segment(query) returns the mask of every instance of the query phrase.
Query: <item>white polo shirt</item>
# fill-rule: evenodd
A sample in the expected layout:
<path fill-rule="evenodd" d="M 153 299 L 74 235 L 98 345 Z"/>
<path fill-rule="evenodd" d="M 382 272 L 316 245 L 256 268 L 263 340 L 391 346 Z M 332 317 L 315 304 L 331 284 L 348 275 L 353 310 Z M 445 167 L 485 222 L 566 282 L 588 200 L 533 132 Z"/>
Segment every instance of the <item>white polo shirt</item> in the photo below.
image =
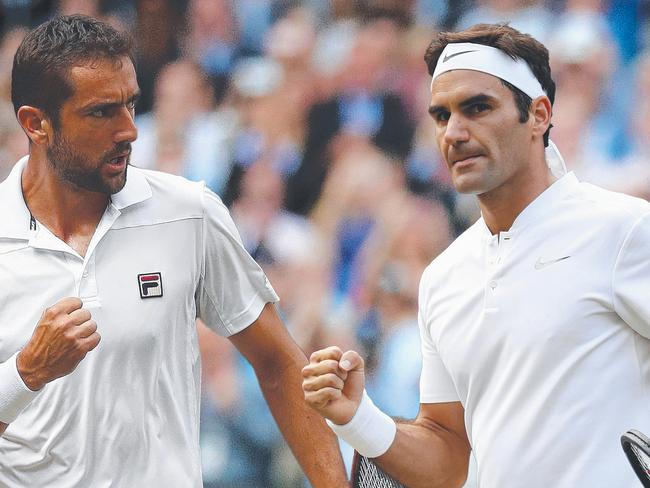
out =
<path fill-rule="evenodd" d="M 650 433 L 650 203 L 580 182 L 570 173 L 549 187 L 518 216 L 509 231 L 492 236 L 482 219 L 464 233 L 424 271 L 420 289 L 420 324 L 424 359 L 421 380 L 421 403 L 462 402 L 467 431 L 477 462 L 480 488 L 592 488 L 635 487 L 639 485 L 620 448 L 620 435 L 632 427 Z"/>
<path fill-rule="evenodd" d="M 218 333 L 226 337 L 247 327 L 258 317 L 265 303 L 278 300 L 262 271 L 244 249 L 226 208 L 204 185 L 170 175 L 129 167 L 126 187 L 113 196 L 92 239 L 84 259 L 40 224 L 30 231 L 30 215 L 23 199 L 20 180 L 27 158 L 20 160 L 0 189 L 0 361 L 5 361 L 28 341 L 44 309 L 67 296 L 80 296 L 96 321 L 102 340 L 70 375 L 50 382 L 0 437 L 0 487 L 127 487 L 202 487 L 198 438 L 200 385 L 200 368 L 195 321 L 197 316 Z"/>

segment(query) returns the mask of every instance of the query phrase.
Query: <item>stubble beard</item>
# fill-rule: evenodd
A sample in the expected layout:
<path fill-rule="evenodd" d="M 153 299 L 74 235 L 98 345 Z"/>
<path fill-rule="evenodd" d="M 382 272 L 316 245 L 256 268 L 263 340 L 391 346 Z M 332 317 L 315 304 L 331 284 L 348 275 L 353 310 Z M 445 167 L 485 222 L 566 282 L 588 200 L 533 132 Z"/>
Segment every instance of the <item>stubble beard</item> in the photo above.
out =
<path fill-rule="evenodd" d="M 124 151 L 124 145 L 119 151 L 115 150 L 100 158 L 100 162 L 90 169 L 94 165 L 89 165 L 87 159 L 74 150 L 73 146 L 63 136 L 57 135 L 51 146 L 47 148 L 47 158 L 58 177 L 63 182 L 88 191 L 110 195 L 117 193 L 123 188 L 126 182 L 128 166 L 128 159 L 124 172 L 120 175 L 110 179 L 104 179 L 101 174 L 102 165 L 111 158 L 111 153 Z M 130 143 L 125 148 L 129 149 Z"/>

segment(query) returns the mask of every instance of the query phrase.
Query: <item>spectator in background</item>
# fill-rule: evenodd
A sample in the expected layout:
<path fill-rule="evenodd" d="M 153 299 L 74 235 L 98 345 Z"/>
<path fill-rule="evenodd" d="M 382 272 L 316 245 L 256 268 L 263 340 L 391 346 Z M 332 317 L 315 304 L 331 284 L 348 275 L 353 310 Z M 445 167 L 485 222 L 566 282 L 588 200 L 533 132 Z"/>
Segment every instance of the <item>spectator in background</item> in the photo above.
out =
<path fill-rule="evenodd" d="M 364 137 L 341 134 L 333 146 L 331 169 L 323 185 L 323 190 L 311 216 L 325 243 L 326 248 L 321 259 L 327 260 L 331 275 L 330 293 L 328 308 L 328 326 L 349 334 L 365 312 L 368 305 L 362 293 L 364 257 L 363 252 L 365 242 L 378 224 L 384 207 L 394 196 L 403 194 L 406 190 L 401 166 L 389 158 Z"/>
<path fill-rule="evenodd" d="M 629 130 L 631 149 L 626 158 L 618 165 L 610 170 L 604 183 L 607 188 L 619 191 L 650 200 L 650 67 L 650 52 L 646 51 L 640 55 L 635 67 L 635 85 L 632 95 L 635 105 L 631 117 Z"/>
<path fill-rule="evenodd" d="M 309 213 L 320 195 L 323 182 L 329 170 L 331 143 L 340 134 L 349 134 L 366 138 L 382 150 L 397 158 L 404 158 L 410 149 L 413 132 L 413 124 L 409 119 L 402 101 L 395 95 L 386 90 L 386 76 L 392 67 L 394 48 L 400 32 L 394 22 L 386 19 L 379 19 L 371 22 L 361 28 L 354 42 L 354 46 L 339 75 L 340 84 L 335 96 L 313 106 L 308 115 L 307 132 L 302 160 L 298 169 L 288 182 L 286 205 L 290 210 L 300 214 Z"/>
<path fill-rule="evenodd" d="M 0 181 L 4 180 L 8 175 L 16 161 L 28 152 L 28 145 L 23 132 L 20 126 L 16 121 L 15 115 L 12 104 L 3 100 L 0 104 Z"/>
<path fill-rule="evenodd" d="M 28 148 L 22 129 L 16 119 L 11 100 L 11 73 L 14 55 L 27 30 L 19 26 L 6 31 L 0 43 L 0 182 L 8 175 L 14 163 L 27 152 Z"/>
<path fill-rule="evenodd" d="M 448 246 L 452 239 L 451 228 L 446 211 L 440 203 L 413 196 L 407 193 L 399 193 L 390 198 L 382 210 L 380 221 L 367 241 L 366 246 L 363 286 L 366 299 L 370 306 L 366 327 L 365 338 L 371 359 L 369 363 L 369 391 L 376 393 L 377 405 L 391 415 L 409 418 L 416 416 L 419 403 L 419 379 L 421 368 L 421 358 L 419 352 L 419 330 L 417 324 L 417 300 L 419 280 L 426 266 Z M 400 391 L 401 395 L 394 395 L 395 391 Z"/>
<path fill-rule="evenodd" d="M 237 136 L 234 141 L 232 157 L 232 170 L 224 197 L 225 203 L 230 204 L 238 197 L 241 180 L 246 171 L 258 162 L 271 167 L 286 179 L 295 172 L 300 160 L 304 119 L 301 90 L 292 91 L 285 81 L 285 71 L 279 63 L 268 57 L 242 58 L 233 71 L 233 103 L 238 111 L 240 124 Z"/>
<path fill-rule="evenodd" d="M 326 313 L 324 298 L 330 285 L 331 278 L 326 272 L 323 256 L 325 251 L 322 237 L 312 222 L 283 208 L 285 184 L 281 174 L 269 164 L 257 162 L 243 176 L 239 195 L 231 207 L 233 218 L 240 232 L 245 247 L 262 267 L 282 297 L 280 312 L 287 326 L 300 345 L 310 351 L 323 338 L 321 329 Z"/>
<path fill-rule="evenodd" d="M 11 103 L 11 73 L 14 55 L 20 43 L 28 31 L 21 27 L 16 27 L 4 33 L 0 45 L 0 99 L 5 102 Z"/>
<path fill-rule="evenodd" d="M 607 180 L 607 172 L 627 152 L 625 111 L 612 83 L 618 64 L 618 56 L 604 17 L 596 12 L 576 11 L 564 14 L 559 20 L 558 25 L 549 42 L 552 69 L 557 85 L 557 101 L 554 107 L 557 122 L 554 137 L 570 168 L 583 180 L 600 184 Z"/>
<path fill-rule="evenodd" d="M 188 57 L 201 65 L 204 71 L 208 74 L 214 85 L 216 96 L 220 99 L 222 94 L 227 90 L 228 77 L 239 54 L 239 41 L 236 21 L 231 0 L 188 0 L 186 18 L 187 32 L 182 41 L 182 50 L 183 56 Z"/>
<path fill-rule="evenodd" d="M 136 108 L 137 113 L 142 114 L 151 110 L 153 103 L 153 96 L 155 80 L 160 70 L 168 63 L 178 58 L 180 54 L 179 48 L 180 38 L 179 19 L 183 19 L 183 9 L 177 0 L 135 0 L 136 6 L 136 25 L 135 29 L 136 51 L 136 70 L 141 91 L 141 95 Z"/>
<path fill-rule="evenodd" d="M 553 13 L 547 8 L 544 0 L 477 0 L 476 7 L 468 10 L 460 18 L 456 26 L 456 30 L 463 30 L 477 23 L 493 23 L 507 22 L 513 27 L 538 39 L 542 42 L 546 42 L 548 34 L 552 31 L 554 19 Z"/>
<path fill-rule="evenodd" d="M 133 145 L 133 160 L 135 165 L 146 168 L 155 169 L 183 176 L 195 181 L 204 180 L 215 193 L 221 194 L 230 173 L 230 162 L 231 147 L 237 126 L 237 118 L 233 111 L 227 108 L 215 110 L 212 87 L 206 75 L 198 64 L 188 59 L 184 59 L 166 65 L 156 79 L 153 111 L 135 117 L 140 135 Z"/>

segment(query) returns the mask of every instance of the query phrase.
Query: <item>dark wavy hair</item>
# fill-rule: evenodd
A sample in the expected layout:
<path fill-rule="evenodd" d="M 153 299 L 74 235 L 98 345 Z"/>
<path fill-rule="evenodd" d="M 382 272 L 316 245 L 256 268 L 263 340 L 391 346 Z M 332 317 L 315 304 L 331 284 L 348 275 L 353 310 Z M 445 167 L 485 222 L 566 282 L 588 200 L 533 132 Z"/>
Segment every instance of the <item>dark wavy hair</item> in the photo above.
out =
<path fill-rule="evenodd" d="M 55 126 L 59 121 L 59 111 L 62 105 L 73 93 L 73 87 L 69 81 L 69 74 L 72 67 L 86 64 L 102 59 L 110 59 L 118 63 L 126 56 L 135 64 L 132 39 L 125 33 L 120 32 L 105 23 L 84 15 L 57 16 L 40 25 L 26 35 L 14 56 L 11 86 L 11 97 L 15 112 L 22 106 L 27 105 L 41 109 Z"/>

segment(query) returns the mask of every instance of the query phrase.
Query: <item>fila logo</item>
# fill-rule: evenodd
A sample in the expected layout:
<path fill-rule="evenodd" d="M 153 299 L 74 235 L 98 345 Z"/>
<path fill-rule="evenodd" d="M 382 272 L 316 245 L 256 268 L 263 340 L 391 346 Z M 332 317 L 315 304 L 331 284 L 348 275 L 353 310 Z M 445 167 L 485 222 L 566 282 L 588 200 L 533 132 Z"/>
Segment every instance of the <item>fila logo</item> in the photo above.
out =
<path fill-rule="evenodd" d="M 140 297 L 143 299 L 163 296 L 162 278 L 160 272 L 153 273 L 139 274 L 138 279 L 140 293 Z"/>

